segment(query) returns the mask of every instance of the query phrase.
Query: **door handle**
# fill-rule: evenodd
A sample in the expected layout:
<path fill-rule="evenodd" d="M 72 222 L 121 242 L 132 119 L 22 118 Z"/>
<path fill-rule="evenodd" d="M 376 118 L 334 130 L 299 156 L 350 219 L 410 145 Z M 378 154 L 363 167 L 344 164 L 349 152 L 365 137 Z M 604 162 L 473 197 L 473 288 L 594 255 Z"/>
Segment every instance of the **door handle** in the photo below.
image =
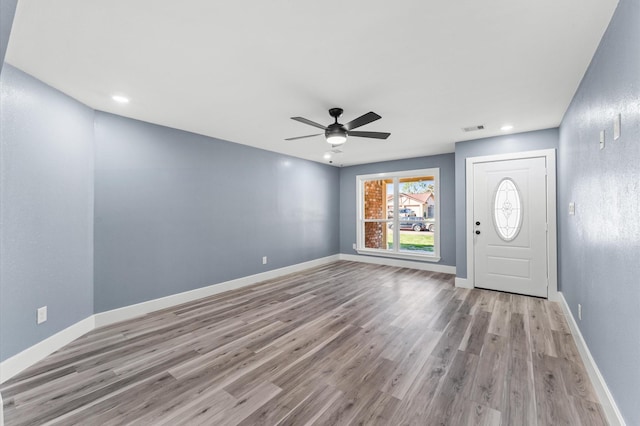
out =
<path fill-rule="evenodd" d="M 481 232 L 479 230 L 476 230 L 475 232 L 478 236 Z"/>

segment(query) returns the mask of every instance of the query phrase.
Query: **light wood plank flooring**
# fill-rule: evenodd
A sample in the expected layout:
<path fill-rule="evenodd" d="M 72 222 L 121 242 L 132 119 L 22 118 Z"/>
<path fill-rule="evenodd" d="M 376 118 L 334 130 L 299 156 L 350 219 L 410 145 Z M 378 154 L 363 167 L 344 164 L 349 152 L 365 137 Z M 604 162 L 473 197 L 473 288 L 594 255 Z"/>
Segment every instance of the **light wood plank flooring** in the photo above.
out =
<path fill-rule="evenodd" d="M 482 290 L 454 289 L 452 275 L 341 261 L 94 330 L 1 386 L 6 425 L 58 424 L 63 425 L 237 425 L 344 425 L 606 425 L 602 410 L 577 351 L 560 307 L 546 300 Z"/>

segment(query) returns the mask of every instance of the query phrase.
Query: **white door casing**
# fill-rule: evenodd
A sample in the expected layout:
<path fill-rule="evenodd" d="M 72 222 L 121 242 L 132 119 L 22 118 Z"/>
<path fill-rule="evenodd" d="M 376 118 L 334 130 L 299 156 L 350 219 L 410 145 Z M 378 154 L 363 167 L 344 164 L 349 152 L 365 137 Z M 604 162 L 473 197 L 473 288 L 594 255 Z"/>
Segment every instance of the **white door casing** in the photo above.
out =
<path fill-rule="evenodd" d="M 557 284 L 556 210 L 555 150 L 543 150 L 519 153 L 468 158 L 466 167 L 467 279 L 455 279 L 465 287 L 479 287 L 543 297 L 558 301 Z M 501 225 L 509 225 L 502 236 L 496 226 L 495 205 L 496 191 L 502 182 L 502 190 L 498 196 Z M 521 203 L 519 212 L 515 205 L 515 191 L 519 195 Z M 505 221 L 503 212 L 507 213 L 509 221 Z M 513 229 L 519 223 L 519 229 Z"/>

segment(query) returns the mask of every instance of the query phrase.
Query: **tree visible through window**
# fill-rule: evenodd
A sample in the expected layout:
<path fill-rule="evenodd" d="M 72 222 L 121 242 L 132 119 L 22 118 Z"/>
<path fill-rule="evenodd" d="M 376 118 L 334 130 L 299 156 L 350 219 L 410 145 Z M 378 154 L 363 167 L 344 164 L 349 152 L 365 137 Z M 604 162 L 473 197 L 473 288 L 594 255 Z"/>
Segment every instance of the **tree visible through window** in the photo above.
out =
<path fill-rule="evenodd" d="M 406 172 L 384 173 L 374 175 L 358 176 L 358 251 L 375 253 L 397 257 L 420 258 L 427 260 L 437 260 L 439 251 L 438 202 L 438 188 L 439 168 Z"/>

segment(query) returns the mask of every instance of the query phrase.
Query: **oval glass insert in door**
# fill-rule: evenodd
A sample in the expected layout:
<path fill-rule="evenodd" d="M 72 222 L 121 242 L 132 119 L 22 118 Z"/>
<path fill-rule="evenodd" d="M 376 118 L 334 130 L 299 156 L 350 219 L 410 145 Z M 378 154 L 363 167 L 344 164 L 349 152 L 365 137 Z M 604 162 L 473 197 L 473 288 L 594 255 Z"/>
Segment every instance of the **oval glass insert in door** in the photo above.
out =
<path fill-rule="evenodd" d="M 498 235 L 505 241 L 510 241 L 516 238 L 520 230 L 522 223 L 522 207 L 520 191 L 514 181 L 509 178 L 504 178 L 499 183 L 495 192 L 493 205 L 494 209 L 493 220 L 494 218 L 494 225 Z"/>

